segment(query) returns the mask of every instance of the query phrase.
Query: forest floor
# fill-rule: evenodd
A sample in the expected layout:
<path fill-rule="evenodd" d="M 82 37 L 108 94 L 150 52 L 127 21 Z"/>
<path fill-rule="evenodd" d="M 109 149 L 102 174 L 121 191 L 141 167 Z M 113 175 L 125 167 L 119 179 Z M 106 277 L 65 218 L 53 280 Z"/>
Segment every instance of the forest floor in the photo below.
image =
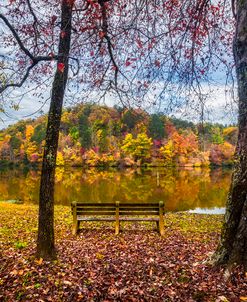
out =
<path fill-rule="evenodd" d="M 165 219 L 165 235 L 162 239 L 154 229 L 154 223 L 125 223 L 119 236 L 114 236 L 114 225 L 110 223 L 84 223 L 78 236 L 71 236 L 72 217 L 69 207 L 55 206 L 56 241 L 58 260 L 53 262 L 47 262 L 34 257 L 37 232 L 37 206 L 31 205 L 17 205 L 0 203 L 0 301 L 33 301 L 37 302 L 50 301 L 54 302 L 63 301 L 167 301 L 247 301 L 247 275 L 239 268 L 234 269 L 230 277 L 226 280 L 223 269 L 215 268 L 206 262 L 217 246 L 223 217 L 216 215 L 200 215 L 184 213 L 166 214 Z"/>

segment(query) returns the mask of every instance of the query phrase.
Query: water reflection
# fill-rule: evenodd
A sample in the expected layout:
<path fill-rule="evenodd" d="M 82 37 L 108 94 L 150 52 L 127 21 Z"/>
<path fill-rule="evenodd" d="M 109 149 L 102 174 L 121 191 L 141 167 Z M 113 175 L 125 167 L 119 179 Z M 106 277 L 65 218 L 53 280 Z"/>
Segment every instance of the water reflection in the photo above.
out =
<path fill-rule="evenodd" d="M 193 169 L 161 169 L 137 170 L 129 169 L 121 171 L 115 170 L 104 170 L 100 171 L 96 169 L 83 170 L 80 168 L 67 169 L 63 167 L 59 167 L 56 171 L 56 178 L 55 199 L 57 204 L 70 205 L 72 200 L 84 201 L 109 202 L 119 200 L 125 202 L 131 201 L 144 202 L 148 202 L 164 200 L 166 204 L 166 209 L 170 211 L 192 210 L 198 208 L 206 208 L 211 209 L 224 207 L 228 189 L 230 184 L 231 170 L 219 169 L 215 170 L 195 168 Z M 0 171 L 0 200 L 19 199 L 29 202 L 37 203 L 38 201 L 40 170 L 27 170 L 15 169 L 10 170 Z"/>

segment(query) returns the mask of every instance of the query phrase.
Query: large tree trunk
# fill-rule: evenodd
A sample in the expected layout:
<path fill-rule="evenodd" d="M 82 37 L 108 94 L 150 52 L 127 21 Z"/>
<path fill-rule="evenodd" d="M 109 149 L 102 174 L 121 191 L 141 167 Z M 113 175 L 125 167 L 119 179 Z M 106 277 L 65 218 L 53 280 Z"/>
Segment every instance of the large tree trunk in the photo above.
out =
<path fill-rule="evenodd" d="M 72 6 L 73 1 L 63 0 L 61 6 L 62 13 L 61 18 L 61 30 L 58 53 L 59 57 L 56 71 L 52 88 L 50 108 L 48 116 L 48 120 L 45 145 L 43 158 L 41 180 L 40 187 L 39 210 L 38 238 L 37 243 L 37 257 L 45 259 L 56 259 L 56 253 L 54 239 L 54 192 L 55 176 L 56 158 L 58 145 L 59 131 L 64 96 L 68 75 L 68 60 L 70 48 L 71 32 Z"/>
<path fill-rule="evenodd" d="M 234 44 L 233 46 L 238 86 L 239 108 L 239 132 L 236 153 L 236 162 L 232 178 L 232 182 L 227 202 L 225 219 L 222 231 L 220 243 L 215 254 L 216 263 L 231 265 L 235 263 L 244 265 L 245 269 L 247 269 L 247 0 L 236 0 L 236 14 L 237 18 L 236 23 L 236 30 Z"/>

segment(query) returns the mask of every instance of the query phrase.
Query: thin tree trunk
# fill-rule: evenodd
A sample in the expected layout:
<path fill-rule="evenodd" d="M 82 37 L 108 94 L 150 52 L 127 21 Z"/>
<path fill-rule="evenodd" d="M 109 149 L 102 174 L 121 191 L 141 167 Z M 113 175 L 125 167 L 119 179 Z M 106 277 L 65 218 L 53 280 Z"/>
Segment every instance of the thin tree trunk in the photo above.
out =
<path fill-rule="evenodd" d="M 236 0 L 236 12 L 237 18 L 235 39 L 233 44 L 236 69 L 238 86 L 239 108 L 239 132 L 236 153 L 236 162 L 232 178 L 231 188 L 228 197 L 226 209 L 225 219 L 222 231 L 220 243 L 216 251 L 215 256 L 216 263 L 231 265 L 235 263 L 244 265 L 245 269 L 247 269 L 247 0 Z"/>
<path fill-rule="evenodd" d="M 39 220 L 38 229 L 37 252 L 36 257 L 46 259 L 56 259 L 56 253 L 54 239 L 54 192 L 55 176 L 56 158 L 58 145 L 59 131 L 64 96 L 68 75 L 68 60 L 70 49 L 72 9 L 72 1 L 63 0 L 61 6 L 62 13 L 61 18 L 61 29 L 59 45 L 59 58 L 52 88 L 50 108 L 48 116 L 48 121 L 46 135 L 46 140 L 43 158 L 39 202 Z"/>

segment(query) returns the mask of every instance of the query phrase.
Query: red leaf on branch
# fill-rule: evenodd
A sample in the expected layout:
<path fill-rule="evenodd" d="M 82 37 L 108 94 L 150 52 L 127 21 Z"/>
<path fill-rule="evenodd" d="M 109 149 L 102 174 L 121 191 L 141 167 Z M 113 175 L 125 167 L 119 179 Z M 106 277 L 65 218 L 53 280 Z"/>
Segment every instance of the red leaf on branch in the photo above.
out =
<path fill-rule="evenodd" d="M 23 60 L 19 60 L 19 62 L 18 62 L 20 66 L 24 66 L 25 65 L 25 61 Z"/>
<path fill-rule="evenodd" d="M 66 36 L 66 32 L 65 31 L 61 31 L 60 35 L 62 39 Z"/>
<path fill-rule="evenodd" d="M 51 19 L 51 23 L 54 24 L 57 19 L 57 16 L 53 15 Z"/>
<path fill-rule="evenodd" d="M 139 48 L 143 48 L 143 45 L 140 39 L 137 39 L 136 41 L 137 45 Z"/>
<path fill-rule="evenodd" d="M 101 31 L 99 32 L 99 36 L 102 40 L 105 36 L 105 32 Z"/>
<path fill-rule="evenodd" d="M 65 66 L 64 63 L 58 63 L 57 67 L 59 71 L 59 72 L 63 73 L 64 71 Z"/>
<path fill-rule="evenodd" d="M 159 60 L 155 60 L 155 66 L 159 68 L 160 68 L 160 61 Z"/>
<path fill-rule="evenodd" d="M 49 55 L 51 58 L 55 58 L 53 57 L 55 56 L 53 52 L 50 52 Z"/>
<path fill-rule="evenodd" d="M 149 84 L 145 81 L 143 85 L 146 89 L 147 88 L 149 87 Z"/>
<path fill-rule="evenodd" d="M 72 7 L 74 4 L 75 0 L 67 0 L 67 4 Z"/>

